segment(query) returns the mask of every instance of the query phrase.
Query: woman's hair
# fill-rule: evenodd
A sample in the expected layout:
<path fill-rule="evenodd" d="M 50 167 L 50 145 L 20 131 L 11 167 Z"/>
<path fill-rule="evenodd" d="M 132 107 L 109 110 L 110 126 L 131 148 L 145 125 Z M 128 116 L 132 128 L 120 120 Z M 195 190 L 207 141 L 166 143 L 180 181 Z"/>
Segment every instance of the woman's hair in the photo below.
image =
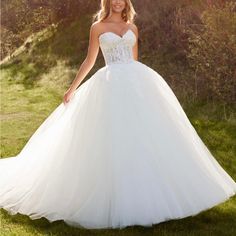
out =
<path fill-rule="evenodd" d="M 100 10 L 93 16 L 93 21 L 99 21 L 99 22 L 105 19 L 110 16 L 111 16 L 112 12 L 111 7 L 111 0 L 101 0 L 100 6 Z M 135 16 L 137 15 L 131 2 L 131 0 L 125 0 L 126 4 L 126 5 L 123 11 L 122 12 L 122 17 L 124 21 L 129 23 L 133 23 L 134 19 Z"/>

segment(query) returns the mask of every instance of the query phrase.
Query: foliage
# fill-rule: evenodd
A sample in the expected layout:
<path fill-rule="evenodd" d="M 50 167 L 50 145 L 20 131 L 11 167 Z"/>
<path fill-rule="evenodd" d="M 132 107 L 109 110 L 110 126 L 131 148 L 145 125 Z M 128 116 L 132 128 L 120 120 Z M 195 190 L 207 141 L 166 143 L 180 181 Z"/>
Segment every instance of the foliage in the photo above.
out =
<path fill-rule="evenodd" d="M 3 58 L 7 55 L 9 55 L 23 43 L 25 39 L 33 33 L 41 30 L 52 23 L 51 16 L 51 10 L 44 7 L 32 8 L 30 6 L 26 0 L 4 0 L 1 4 L 1 58 Z"/>
<path fill-rule="evenodd" d="M 79 17 L 83 14 L 95 11 L 98 4 L 94 3 L 96 1 L 70 0 L 4 0 L 1 3 L 1 58 L 3 58 L 8 55 L 9 55 L 17 48 L 33 33 L 37 32 L 54 23 L 58 23 L 62 20 L 70 21 Z"/>
<path fill-rule="evenodd" d="M 189 41 L 190 41 L 189 60 L 190 65 L 192 66 L 196 73 L 196 95 L 204 98 L 223 101 L 222 102 L 230 104 L 236 102 L 236 2 L 230 2 L 221 7 L 214 5 L 206 10 L 202 15 L 202 23 L 198 31 L 190 30 L 190 34 Z"/>

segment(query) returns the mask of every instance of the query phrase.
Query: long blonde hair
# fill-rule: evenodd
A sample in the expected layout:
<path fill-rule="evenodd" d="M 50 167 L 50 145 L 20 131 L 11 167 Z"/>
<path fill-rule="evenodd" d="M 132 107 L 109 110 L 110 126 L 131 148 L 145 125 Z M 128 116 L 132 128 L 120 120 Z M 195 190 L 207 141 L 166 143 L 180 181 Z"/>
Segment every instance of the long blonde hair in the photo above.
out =
<path fill-rule="evenodd" d="M 105 19 L 110 16 L 111 16 L 112 13 L 111 8 L 111 0 L 101 0 L 100 6 L 100 10 L 98 12 L 93 15 L 93 21 L 99 21 L 99 22 Z M 126 1 L 126 5 L 124 10 L 122 12 L 122 17 L 124 21 L 129 23 L 133 23 L 134 19 L 134 18 L 137 14 L 135 11 L 132 3 L 131 0 L 124 0 Z"/>

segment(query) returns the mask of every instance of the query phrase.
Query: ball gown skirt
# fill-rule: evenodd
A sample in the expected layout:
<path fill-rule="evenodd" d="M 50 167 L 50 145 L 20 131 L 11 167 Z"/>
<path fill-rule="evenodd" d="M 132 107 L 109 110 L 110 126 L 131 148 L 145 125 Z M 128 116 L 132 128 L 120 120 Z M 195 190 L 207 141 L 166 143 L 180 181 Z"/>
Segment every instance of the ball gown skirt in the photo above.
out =
<path fill-rule="evenodd" d="M 31 137 L 18 155 L 0 159 L 0 207 L 6 210 L 11 214 L 21 213 L 27 215 L 32 219 L 44 217 L 50 221 L 63 220 L 69 225 L 85 228 L 122 228 L 132 225 L 139 225 L 148 226 L 173 219 L 178 219 L 197 214 L 227 200 L 236 193 L 236 183 L 217 162 L 200 138 L 188 119 L 176 97 L 163 78 L 155 71 L 143 63 L 133 60 L 131 54 L 136 39 L 133 31 L 129 30 L 122 37 L 110 32 L 103 33 L 99 38 L 101 48 L 106 64 L 95 73 L 86 81 L 78 87 L 69 103 L 65 105 L 62 103 L 48 116 Z"/>

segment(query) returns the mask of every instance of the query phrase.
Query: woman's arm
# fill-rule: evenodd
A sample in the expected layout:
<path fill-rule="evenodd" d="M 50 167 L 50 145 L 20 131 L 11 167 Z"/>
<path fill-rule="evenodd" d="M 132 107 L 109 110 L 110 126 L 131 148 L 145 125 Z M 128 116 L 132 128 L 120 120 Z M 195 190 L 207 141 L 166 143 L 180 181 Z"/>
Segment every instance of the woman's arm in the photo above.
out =
<path fill-rule="evenodd" d="M 85 59 L 81 65 L 77 73 L 75 78 L 72 83 L 70 87 L 66 92 L 63 99 L 64 104 L 68 102 L 76 89 L 82 81 L 92 68 L 94 66 L 99 50 L 99 42 L 98 38 L 99 32 L 99 28 L 96 22 L 91 26 L 90 31 L 90 33 L 88 50 L 87 55 Z"/>

